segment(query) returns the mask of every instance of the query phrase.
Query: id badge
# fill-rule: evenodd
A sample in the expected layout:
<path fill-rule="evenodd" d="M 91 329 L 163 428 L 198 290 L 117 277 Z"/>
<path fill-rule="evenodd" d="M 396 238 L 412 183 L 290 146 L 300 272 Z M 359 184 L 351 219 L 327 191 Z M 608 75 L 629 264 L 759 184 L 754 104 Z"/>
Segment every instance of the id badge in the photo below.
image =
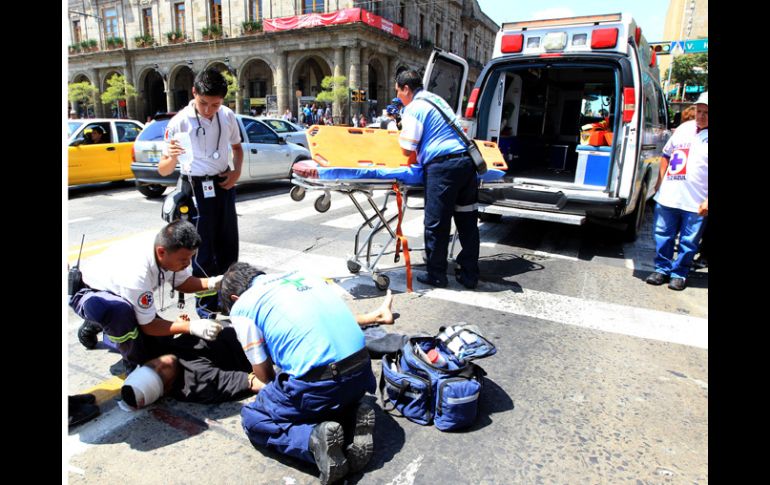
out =
<path fill-rule="evenodd" d="M 202 182 L 202 186 L 204 197 L 205 198 L 211 198 L 215 197 L 215 193 L 214 182 L 213 180 L 205 180 Z"/>

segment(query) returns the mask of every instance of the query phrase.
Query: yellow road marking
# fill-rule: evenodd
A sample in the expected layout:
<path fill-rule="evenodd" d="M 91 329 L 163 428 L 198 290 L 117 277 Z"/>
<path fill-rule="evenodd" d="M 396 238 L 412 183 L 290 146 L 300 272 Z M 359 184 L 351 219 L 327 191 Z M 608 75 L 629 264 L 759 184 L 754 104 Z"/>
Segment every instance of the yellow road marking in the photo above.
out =
<path fill-rule="evenodd" d="M 87 390 L 78 394 L 94 394 L 96 398 L 96 404 L 99 405 L 113 398 L 118 395 L 126 377 L 125 372 L 119 376 L 115 376 Z"/>

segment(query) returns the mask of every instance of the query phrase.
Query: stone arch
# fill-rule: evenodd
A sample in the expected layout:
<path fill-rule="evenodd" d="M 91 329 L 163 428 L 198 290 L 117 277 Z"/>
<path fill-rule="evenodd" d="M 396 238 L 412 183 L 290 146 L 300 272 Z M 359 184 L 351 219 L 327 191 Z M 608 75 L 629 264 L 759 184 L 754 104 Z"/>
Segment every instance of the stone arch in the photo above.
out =
<path fill-rule="evenodd" d="M 116 105 L 102 104 L 102 110 L 105 117 L 120 118 L 127 117 L 125 104 L 122 108 L 115 104 Z M 116 75 L 124 75 L 124 73 L 117 69 L 111 68 L 102 76 L 101 83 L 101 93 L 105 92 L 109 86 L 107 81 Z"/>
<path fill-rule="evenodd" d="M 253 108 L 258 114 L 265 113 L 268 108 L 277 111 L 277 100 L 274 106 L 268 106 L 267 97 L 277 95 L 275 83 L 276 73 L 274 66 L 266 60 L 260 57 L 253 57 L 248 59 L 240 66 L 238 78 L 242 92 L 243 99 L 248 101 L 249 109 Z"/>
<path fill-rule="evenodd" d="M 107 81 L 113 77 L 115 75 L 124 75 L 122 74 L 124 73 L 119 70 L 113 68 L 106 72 L 104 76 L 102 76 L 101 85 L 101 92 L 104 92 L 108 87 Z"/>
<path fill-rule="evenodd" d="M 80 118 L 95 117 L 94 108 L 96 107 L 92 105 L 88 107 L 82 105 L 76 101 L 68 104 L 68 117 L 71 111 L 75 111 L 75 117 Z M 76 72 L 71 78 L 70 83 L 75 83 L 86 82 L 94 86 L 94 81 L 90 78 L 88 74 L 81 72 Z M 96 95 L 98 97 L 98 91 Z"/>
<path fill-rule="evenodd" d="M 164 81 L 160 73 L 154 68 L 148 67 L 141 71 L 138 77 L 138 84 L 137 89 L 140 94 L 137 102 L 138 106 L 141 111 L 139 114 L 140 119 L 144 120 L 146 116 L 151 116 L 157 113 L 168 112 L 167 100 Z"/>
<path fill-rule="evenodd" d="M 372 57 L 368 63 L 368 83 L 366 87 L 368 99 L 377 100 L 376 104 L 372 103 L 372 108 L 378 116 L 388 103 L 392 96 L 388 96 L 387 87 L 388 85 L 387 74 L 384 67 L 379 59 Z"/>
<path fill-rule="evenodd" d="M 189 66 L 185 64 L 177 64 L 171 68 L 168 77 L 168 88 L 170 92 L 170 98 L 173 105 L 168 107 L 168 111 L 178 111 L 184 108 L 192 98 L 192 90 L 195 74 Z"/>
<path fill-rule="evenodd" d="M 94 81 L 92 80 L 88 74 L 81 72 L 76 72 L 71 78 L 69 82 L 72 83 L 87 82 L 93 85 L 94 85 Z"/>
<path fill-rule="evenodd" d="M 296 91 L 301 90 L 303 96 L 317 96 L 322 89 L 321 82 L 325 76 L 330 76 L 334 73 L 331 67 L 334 64 L 328 59 L 319 53 L 310 53 L 300 57 L 295 63 L 291 71 L 291 79 L 289 95 L 292 100 L 291 107 L 296 116 L 298 116 L 297 109 L 298 98 L 296 96 Z"/>

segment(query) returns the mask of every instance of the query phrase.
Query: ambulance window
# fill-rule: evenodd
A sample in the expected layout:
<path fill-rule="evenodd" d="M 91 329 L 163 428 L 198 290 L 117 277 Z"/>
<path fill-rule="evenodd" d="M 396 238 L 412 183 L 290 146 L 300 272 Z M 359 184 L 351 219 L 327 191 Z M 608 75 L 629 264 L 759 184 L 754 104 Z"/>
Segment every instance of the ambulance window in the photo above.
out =
<path fill-rule="evenodd" d="M 462 65 L 450 62 L 445 59 L 440 59 L 435 62 L 428 85 L 425 89 L 442 97 L 454 110 L 459 106 L 461 101 L 460 94 L 463 88 L 461 84 L 464 70 Z"/>

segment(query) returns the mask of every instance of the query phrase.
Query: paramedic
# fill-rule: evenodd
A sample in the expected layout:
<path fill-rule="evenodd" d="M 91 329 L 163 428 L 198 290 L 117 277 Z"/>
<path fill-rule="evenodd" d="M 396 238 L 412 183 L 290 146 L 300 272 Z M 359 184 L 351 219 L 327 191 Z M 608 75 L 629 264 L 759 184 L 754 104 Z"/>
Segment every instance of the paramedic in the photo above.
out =
<path fill-rule="evenodd" d="M 271 448 L 275 451 L 318 465 L 321 483 L 332 483 L 344 477 L 347 473 L 361 470 L 371 458 L 373 450 L 374 409 L 361 399 L 367 391 L 373 393 L 375 389 L 375 379 L 361 329 L 345 303 L 323 279 L 296 271 L 269 275 L 246 263 L 239 262 L 232 265 L 224 275 L 220 295 L 224 314 L 228 314 L 246 355 L 252 366 L 256 387 L 260 388 L 255 400 L 246 404 L 241 411 L 243 428 L 254 446 Z M 276 376 L 273 365 L 281 369 Z M 354 439 L 345 442 L 345 434 Z"/>
<path fill-rule="evenodd" d="M 436 109 L 423 99 L 429 99 L 439 106 L 452 122 L 457 123 L 456 117 L 452 110 L 442 98 L 423 89 L 421 78 L 415 70 L 408 70 L 400 73 L 396 79 L 396 92 L 405 107 L 402 113 L 402 129 L 399 140 L 403 153 L 409 157 L 416 152 L 418 162 L 424 169 L 425 201 L 424 211 L 426 274 L 417 276 L 417 280 L 425 284 L 440 287 L 447 287 L 447 261 L 449 237 L 452 217 L 454 218 L 462 248 L 456 259 L 459 266 L 454 273 L 457 281 L 470 290 L 477 286 L 479 275 L 478 259 L 479 246 L 476 167 L 467 152 L 464 143 Z"/>
<path fill-rule="evenodd" d="M 174 138 L 175 133 L 186 132 L 190 134 L 193 150 L 192 164 L 182 164 L 179 184 L 187 191 L 194 193 L 197 212 L 196 228 L 202 240 L 197 256 L 193 262 L 193 275 L 199 277 L 222 274 L 227 267 L 238 259 L 239 246 L 237 217 L 235 207 L 236 193 L 234 187 L 241 174 L 243 154 L 239 124 L 232 110 L 222 104 L 228 88 L 225 78 L 216 70 L 210 69 L 201 72 L 196 76 L 192 90 L 193 100 L 168 122 L 165 134 L 167 148 L 158 165 L 158 172 L 164 176 L 172 174 L 178 162 L 178 156 L 185 152 Z M 196 310 L 201 318 L 209 318 L 218 308 L 216 293 L 197 298 Z M 233 156 L 232 168 L 228 166 L 231 147 Z"/>
<path fill-rule="evenodd" d="M 659 176 L 656 185 L 654 224 L 654 238 L 656 246 L 655 271 L 647 277 L 646 282 L 652 285 L 660 285 L 669 280 L 668 288 L 680 291 L 686 288 L 686 279 L 695 255 L 708 211 L 708 93 L 704 92 L 697 100 L 695 120 L 685 122 L 678 127 L 663 149 Z M 674 251 L 677 235 L 679 235 L 678 255 L 674 260 Z"/>

